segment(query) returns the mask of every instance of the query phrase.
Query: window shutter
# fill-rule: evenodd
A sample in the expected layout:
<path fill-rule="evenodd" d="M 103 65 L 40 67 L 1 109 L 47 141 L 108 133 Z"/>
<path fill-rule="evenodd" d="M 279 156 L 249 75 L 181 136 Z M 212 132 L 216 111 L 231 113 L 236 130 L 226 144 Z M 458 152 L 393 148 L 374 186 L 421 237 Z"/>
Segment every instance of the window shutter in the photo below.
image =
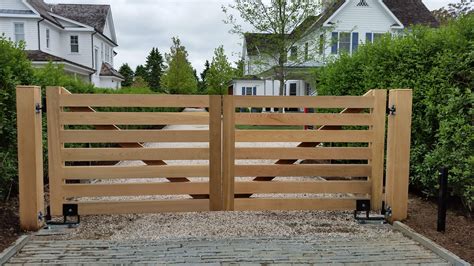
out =
<path fill-rule="evenodd" d="M 372 43 L 373 42 L 372 37 L 372 33 L 366 33 L 366 43 Z"/>
<path fill-rule="evenodd" d="M 353 32 L 352 35 L 352 52 L 356 52 L 358 48 L 359 42 L 359 33 L 357 32 Z"/>
<path fill-rule="evenodd" d="M 257 95 L 257 88 L 255 87 L 253 87 L 253 95 Z"/>
<path fill-rule="evenodd" d="M 242 94 L 244 97 L 245 93 L 245 87 L 242 87 Z"/>
<path fill-rule="evenodd" d="M 338 52 L 338 32 L 332 32 L 332 42 L 331 53 L 333 54 L 337 54 Z"/>

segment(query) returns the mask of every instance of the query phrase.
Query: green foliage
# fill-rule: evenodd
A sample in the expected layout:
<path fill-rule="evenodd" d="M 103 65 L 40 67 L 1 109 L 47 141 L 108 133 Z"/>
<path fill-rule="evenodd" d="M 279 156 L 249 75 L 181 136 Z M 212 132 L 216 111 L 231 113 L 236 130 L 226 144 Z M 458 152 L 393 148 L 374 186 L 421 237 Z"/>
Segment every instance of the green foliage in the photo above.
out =
<path fill-rule="evenodd" d="M 16 113 L 16 99 L 15 86 L 23 84 L 31 84 L 32 80 L 32 68 L 24 52 L 24 43 L 16 44 L 7 39 L 3 36 L 0 36 L 0 128 L 0 199 L 9 194 L 11 189 L 17 190 L 15 185 L 17 173 L 17 154 Z"/>
<path fill-rule="evenodd" d="M 146 68 L 142 65 L 138 65 L 136 68 L 135 73 L 135 78 L 141 77 L 144 81 L 147 77 L 147 72 Z"/>
<path fill-rule="evenodd" d="M 206 60 L 205 64 L 205 68 L 201 74 L 200 75 L 201 79 L 198 83 L 198 94 L 199 94 L 203 95 L 208 94 L 208 89 L 206 84 L 207 78 L 207 74 L 210 68 L 210 64 L 208 60 Z"/>
<path fill-rule="evenodd" d="M 411 164 L 411 184 L 431 197 L 437 194 L 437 169 L 442 166 L 451 167 L 449 179 L 452 195 L 461 198 L 467 207 L 471 208 L 474 201 L 474 182 L 473 173 L 474 165 L 473 98 L 472 89 L 474 85 L 474 15 L 469 15 L 438 29 L 414 28 L 403 37 L 391 40 L 388 36 L 373 44 L 363 46 L 353 55 L 343 55 L 316 74 L 319 95 L 360 95 L 373 88 L 412 88 L 414 93 Z"/>
<path fill-rule="evenodd" d="M 152 90 L 158 92 L 160 91 L 160 85 L 161 79 L 163 72 L 164 66 L 163 61 L 163 57 L 157 48 L 152 48 L 152 49 L 150 53 L 147 58 L 146 65 L 145 64 L 146 74 L 145 79 L 148 83 Z"/>
<path fill-rule="evenodd" d="M 208 90 L 209 94 L 216 95 L 223 95 L 227 94 L 228 84 L 232 79 L 235 73 L 225 54 L 223 46 L 219 46 L 219 47 L 215 49 L 214 56 L 211 63 L 210 68 L 207 74 L 206 83 Z"/>
<path fill-rule="evenodd" d="M 474 5 L 471 0 L 460 0 L 459 2 L 455 3 L 451 3 L 446 6 L 436 10 L 432 11 L 432 13 L 435 17 L 441 24 L 445 24 L 452 20 L 457 19 L 462 16 L 470 14 L 474 12 L 473 8 L 474 6 Z"/>
<path fill-rule="evenodd" d="M 170 50 L 170 54 L 166 54 L 167 68 L 161 79 L 161 86 L 163 90 L 171 94 L 191 94 L 196 93 L 197 89 L 197 80 L 195 76 L 194 71 L 188 59 L 188 54 L 185 48 L 181 43 L 180 39 L 175 37 L 171 40 L 173 40 L 173 45 Z"/>
<path fill-rule="evenodd" d="M 120 67 L 119 72 L 124 78 L 124 81 L 122 81 L 122 87 L 129 87 L 133 84 L 134 78 L 134 73 L 130 66 L 126 63 Z"/>

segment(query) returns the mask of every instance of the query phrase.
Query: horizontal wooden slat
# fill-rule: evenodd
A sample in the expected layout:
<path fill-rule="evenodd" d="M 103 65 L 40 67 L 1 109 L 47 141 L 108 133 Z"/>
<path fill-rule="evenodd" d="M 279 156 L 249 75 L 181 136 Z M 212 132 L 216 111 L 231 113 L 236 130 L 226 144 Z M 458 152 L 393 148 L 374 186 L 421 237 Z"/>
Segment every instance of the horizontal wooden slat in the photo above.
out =
<path fill-rule="evenodd" d="M 209 160 L 209 148 L 71 148 L 69 149 L 62 149 L 62 161 L 113 161 L 136 160 Z"/>
<path fill-rule="evenodd" d="M 329 114 L 325 113 L 313 114 L 289 113 L 285 114 L 277 113 L 261 113 L 257 114 L 241 113 L 235 113 L 235 124 L 240 125 L 313 125 L 339 126 L 348 125 L 372 125 L 372 115 L 368 114 Z"/>
<path fill-rule="evenodd" d="M 209 142 L 209 130 L 65 130 L 60 132 L 61 142 L 68 143 L 123 143 L 146 142 Z"/>
<path fill-rule="evenodd" d="M 60 123 L 64 125 L 205 125 L 209 124 L 209 114 L 204 112 L 167 113 L 165 112 L 158 113 L 146 112 L 97 112 L 93 113 L 71 112 L 62 112 L 60 115 Z"/>
<path fill-rule="evenodd" d="M 275 148 L 271 147 L 269 148 L 236 148 L 235 155 L 236 159 L 311 159 L 320 160 L 329 159 L 352 160 L 366 160 L 371 159 L 371 148 L 319 148 L 321 147 L 313 148 Z"/>
<path fill-rule="evenodd" d="M 277 210 L 283 211 L 298 210 L 354 210 L 356 207 L 356 199 L 337 198 L 309 199 L 274 199 L 259 198 L 255 199 L 235 199 L 235 211 L 254 211 Z"/>
<path fill-rule="evenodd" d="M 60 106 L 67 107 L 209 107 L 209 96 L 183 95 L 156 95 L 148 94 L 144 95 L 128 94 L 121 95 L 103 94 L 61 94 L 60 99 Z"/>
<path fill-rule="evenodd" d="M 194 177 L 209 177 L 209 165 L 199 165 L 177 166 L 164 165 L 162 166 L 102 166 L 98 167 L 82 166 L 63 167 L 62 169 L 65 179 L 99 179 L 144 178 L 171 178 Z"/>
<path fill-rule="evenodd" d="M 319 165 L 235 165 L 235 176 L 247 177 L 258 176 L 312 176 L 335 177 L 362 177 L 369 176 L 371 172 L 371 168 L 370 165 L 358 164 L 324 164 Z"/>
<path fill-rule="evenodd" d="M 359 96 L 290 96 L 292 97 L 284 96 L 234 96 L 235 106 L 238 107 L 264 107 L 271 108 L 269 107 L 304 108 L 372 108 L 374 105 L 374 97 L 366 96 L 363 97 Z"/>
<path fill-rule="evenodd" d="M 308 130 L 304 131 L 300 130 L 236 130 L 236 142 L 343 142 L 364 143 L 371 142 L 373 136 L 373 132 L 368 130 Z"/>
<path fill-rule="evenodd" d="M 163 195 L 183 195 L 187 194 L 200 195 L 204 195 L 209 194 L 209 183 L 205 182 L 189 182 L 173 183 L 167 182 L 165 183 L 138 183 L 116 184 L 68 184 L 62 186 L 64 197 L 97 197 L 120 196 L 140 196 Z"/>
<path fill-rule="evenodd" d="M 151 213 L 174 212 L 188 212 L 209 211 L 209 199 L 190 199 L 188 200 L 173 200 L 151 201 L 112 201 L 108 202 L 104 201 L 77 202 L 75 201 L 66 203 L 78 204 L 79 211 L 79 215 L 113 214 L 128 214 Z"/>
<path fill-rule="evenodd" d="M 348 193 L 369 194 L 371 191 L 371 183 L 367 181 L 322 181 L 300 182 L 288 182 L 266 181 L 261 182 L 255 181 L 250 182 L 235 182 L 235 193 L 252 194 L 261 193 L 265 194 L 282 193 L 312 193 L 316 194 L 323 193 Z"/>

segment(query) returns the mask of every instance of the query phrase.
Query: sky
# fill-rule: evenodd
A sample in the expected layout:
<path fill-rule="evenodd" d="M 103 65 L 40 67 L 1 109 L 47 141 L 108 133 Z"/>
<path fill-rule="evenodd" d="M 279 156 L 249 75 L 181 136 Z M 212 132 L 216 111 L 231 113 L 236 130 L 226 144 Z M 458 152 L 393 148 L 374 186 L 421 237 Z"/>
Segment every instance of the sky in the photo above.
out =
<path fill-rule="evenodd" d="M 199 74 L 203 71 L 205 60 L 212 60 L 214 49 L 223 44 L 227 55 L 232 62 L 237 61 L 242 51 L 242 41 L 240 36 L 229 33 L 230 25 L 226 25 L 223 21 L 225 17 L 221 7 L 232 2 L 232 0 L 46 0 L 47 3 L 106 4 L 111 5 L 119 46 L 116 50 L 118 54 L 115 58 L 115 68 L 119 68 L 124 63 L 128 63 L 133 69 L 140 64 L 145 64 L 146 57 L 153 47 L 157 47 L 162 54 L 168 53 L 172 43 L 171 38 L 178 36 L 188 52 L 190 61 Z M 422 0 L 430 10 L 437 9 L 448 4 L 452 0 Z"/>

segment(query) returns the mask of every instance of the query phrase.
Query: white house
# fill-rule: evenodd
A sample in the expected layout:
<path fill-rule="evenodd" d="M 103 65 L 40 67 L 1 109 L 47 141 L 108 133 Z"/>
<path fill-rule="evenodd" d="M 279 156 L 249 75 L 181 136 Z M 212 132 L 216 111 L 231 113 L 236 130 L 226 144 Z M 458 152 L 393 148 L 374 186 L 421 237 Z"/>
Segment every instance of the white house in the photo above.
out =
<path fill-rule="evenodd" d="M 387 33 L 394 35 L 400 34 L 408 27 L 419 24 L 437 27 L 438 23 L 421 0 L 337 0 L 333 1 L 323 1 L 326 7 L 319 15 L 309 17 L 289 35 L 298 37 L 293 41 L 295 45 L 291 47 L 288 61 L 285 66 L 288 79 L 285 85 L 285 95 L 293 96 L 316 95 L 317 88 L 309 82 L 311 73 L 311 69 L 324 66 L 326 62 L 342 53 L 354 53 L 360 45 L 373 41 Z M 262 95 L 275 96 L 279 95 L 279 81 L 274 78 L 274 66 L 277 65 L 271 45 L 271 39 L 272 35 L 260 33 L 249 33 L 244 36 L 243 50 L 244 70 L 245 78 L 233 80 L 230 92 L 236 95 Z"/>
<path fill-rule="evenodd" d="M 0 33 L 17 42 L 25 41 L 27 54 L 34 67 L 40 67 L 50 62 L 64 65 L 65 71 L 79 79 L 93 83 L 96 87 L 111 88 L 120 88 L 123 78 L 114 68 L 114 58 L 116 54 L 114 48 L 118 47 L 111 7 L 107 5 L 71 4 L 48 4 L 41 0 L 0 0 Z"/>

